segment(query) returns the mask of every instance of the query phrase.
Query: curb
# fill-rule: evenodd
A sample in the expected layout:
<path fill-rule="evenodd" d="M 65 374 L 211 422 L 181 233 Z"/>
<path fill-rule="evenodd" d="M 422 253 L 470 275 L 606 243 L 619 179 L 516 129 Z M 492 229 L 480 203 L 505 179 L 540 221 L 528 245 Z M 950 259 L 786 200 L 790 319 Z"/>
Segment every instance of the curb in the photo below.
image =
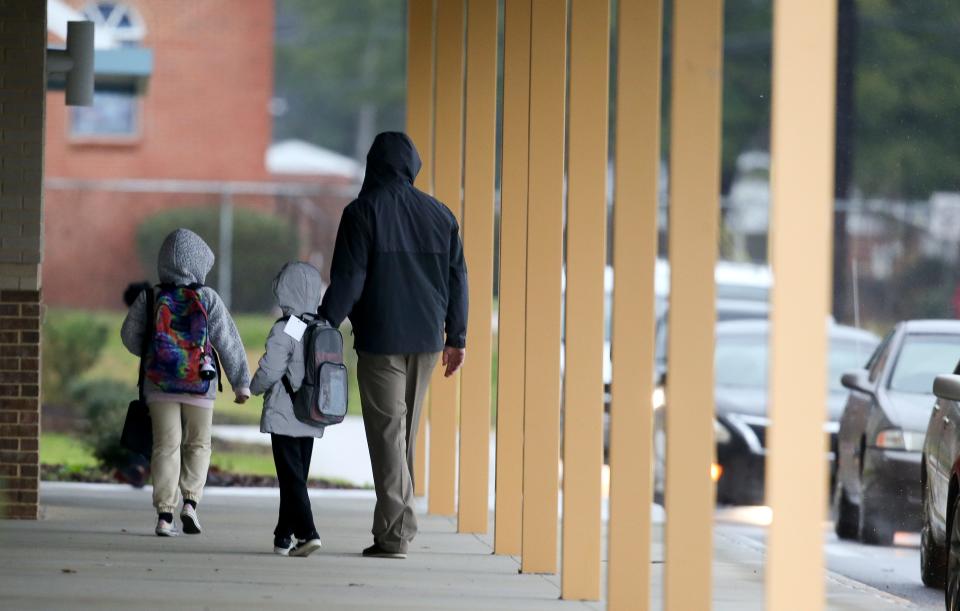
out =
<path fill-rule="evenodd" d="M 832 583 L 879 599 L 905 609 L 915 609 L 920 608 L 908 600 L 855 580 L 825 568 L 824 570 L 827 583 Z M 735 545 L 755 551 L 765 555 L 766 547 L 764 543 L 735 533 L 714 531 L 714 536 L 722 538 Z"/>

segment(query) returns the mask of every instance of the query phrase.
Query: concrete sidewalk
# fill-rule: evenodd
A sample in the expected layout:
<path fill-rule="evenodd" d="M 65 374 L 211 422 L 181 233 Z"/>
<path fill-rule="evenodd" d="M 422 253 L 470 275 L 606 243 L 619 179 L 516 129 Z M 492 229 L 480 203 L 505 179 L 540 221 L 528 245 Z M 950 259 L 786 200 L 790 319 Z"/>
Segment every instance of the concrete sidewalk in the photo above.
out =
<path fill-rule="evenodd" d="M 453 519 L 422 516 L 420 533 L 406 561 L 363 559 L 357 553 L 370 542 L 369 523 L 375 499 L 370 491 L 313 491 L 314 512 L 325 547 L 308 559 L 281 558 L 271 554 L 273 525 L 277 504 L 276 489 L 209 489 L 200 508 L 205 534 L 167 539 L 154 537 L 150 493 L 120 486 L 46 483 L 42 487 L 43 520 L 35 522 L 0 521 L 0 607 L 7 609 L 179 609 L 196 608 L 247 609 L 298 608 L 353 609 L 603 609 L 603 603 L 559 601 L 559 576 L 518 575 L 519 559 L 491 555 L 491 536 L 456 535 Z M 739 611 L 763 608 L 762 551 L 719 530 L 716 537 L 714 610 Z M 828 608 L 847 611 L 904 608 L 898 600 L 849 580 L 828 577 Z M 658 528 L 654 530 L 653 609 L 660 608 L 663 559 Z"/>

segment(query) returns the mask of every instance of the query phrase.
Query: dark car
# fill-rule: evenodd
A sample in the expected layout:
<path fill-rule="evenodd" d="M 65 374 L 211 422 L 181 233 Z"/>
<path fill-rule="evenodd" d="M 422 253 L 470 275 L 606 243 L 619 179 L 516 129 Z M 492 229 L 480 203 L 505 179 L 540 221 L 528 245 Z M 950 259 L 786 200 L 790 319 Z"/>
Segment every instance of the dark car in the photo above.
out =
<path fill-rule="evenodd" d="M 715 417 L 716 460 L 718 465 L 717 501 L 726 504 L 761 504 L 764 498 L 764 476 L 765 470 L 768 390 L 769 324 L 766 320 L 745 320 L 718 323 L 716 329 L 715 364 Z M 825 431 L 833 434 L 842 408 L 845 392 L 838 382 L 842 371 L 862 364 L 878 343 L 878 338 L 871 333 L 831 323 L 829 327 L 829 389 Z M 656 493 L 662 493 L 664 457 L 664 408 L 661 389 L 655 416 Z"/>
<path fill-rule="evenodd" d="M 960 505 L 957 501 L 960 482 L 960 377 L 960 364 L 953 373 L 935 377 L 933 390 L 935 398 L 928 422 L 922 457 L 922 469 L 920 475 L 922 493 L 921 526 L 921 576 L 924 585 L 940 587 L 947 585 L 946 599 L 947 609 L 960 609 Z"/>
<path fill-rule="evenodd" d="M 921 525 L 921 456 L 931 408 L 934 402 L 933 381 L 938 374 L 952 371 L 960 355 L 960 321 L 918 320 L 898 323 L 871 357 L 866 367 L 843 374 L 843 385 L 851 390 L 840 422 L 837 481 L 834 496 L 835 529 L 839 538 L 858 539 L 868 544 L 890 545 L 897 530 L 918 530 Z"/>

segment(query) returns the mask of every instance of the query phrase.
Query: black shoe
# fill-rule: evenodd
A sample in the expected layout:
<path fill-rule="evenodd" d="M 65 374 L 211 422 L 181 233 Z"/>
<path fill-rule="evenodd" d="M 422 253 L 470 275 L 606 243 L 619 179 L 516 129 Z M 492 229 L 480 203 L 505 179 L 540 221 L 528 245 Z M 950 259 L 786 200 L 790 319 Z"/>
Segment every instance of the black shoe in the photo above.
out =
<path fill-rule="evenodd" d="M 393 559 L 406 559 L 408 555 L 404 552 L 391 552 L 381 548 L 376 542 L 373 545 L 363 550 L 362 555 L 364 557 L 386 558 Z"/>
<path fill-rule="evenodd" d="M 290 550 L 288 555 L 292 557 L 304 557 L 308 556 L 321 547 L 321 541 L 319 537 L 315 537 L 305 540 L 299 540 L 297 544 Z"/>
<path fill-rule="evenodd" d="M 273 550 L 275 554 L 283 556 L 288 556 L 294 545 L 291 537 L 275 537 Z"/>

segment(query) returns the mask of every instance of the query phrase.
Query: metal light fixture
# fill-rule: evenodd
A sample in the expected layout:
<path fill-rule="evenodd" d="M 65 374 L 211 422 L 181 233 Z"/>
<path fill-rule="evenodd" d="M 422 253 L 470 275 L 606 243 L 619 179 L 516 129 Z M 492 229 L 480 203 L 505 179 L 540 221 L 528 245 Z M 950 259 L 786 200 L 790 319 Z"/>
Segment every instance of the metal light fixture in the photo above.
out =
<path fill-rule="evenodd" d="M 68 106 L 89 106 L 93 104 L 94 81 L 94 24 L 89 21 L 70 21 L 67 25 L 66 49 L 47 49 L 47 73 L 64 73 L 66 78 L 65 85 L 65 101 Z"/>

